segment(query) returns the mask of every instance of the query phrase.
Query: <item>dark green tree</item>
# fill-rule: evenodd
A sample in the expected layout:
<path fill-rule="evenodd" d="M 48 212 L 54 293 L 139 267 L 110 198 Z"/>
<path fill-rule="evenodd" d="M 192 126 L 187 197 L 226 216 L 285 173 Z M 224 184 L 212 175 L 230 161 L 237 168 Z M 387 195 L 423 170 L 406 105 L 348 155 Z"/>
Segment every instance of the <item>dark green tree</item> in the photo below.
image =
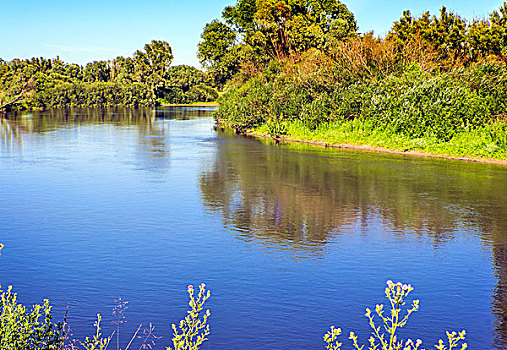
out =
<path fill-rule="evenodd" d="M 206 25 L 201 36 L 201 41 L 198 45 L 197 57 L 204 68 L 208 70 L 214 81 L 217 85 L 221 86 L 235 74 L 239 69 L 240 64 L 239 57 L 239 47 L 236 43 L 237 34 L 228 26 L 217 19 Z"/>
<path fill-rule="evenodd" d="M 153 88 L 163 85 L 163 78 L 171 65 L 174 56 L 173 55 L 171 46 L 166 41 L 152 40 L 151 43 L 144 45 L 144 51 L 137 50 L 134 54 L 134 60 L 136 67 L 136 80 L 140 82 L 145 82 Z"/>
<path fill-rule="evenodd" d="M 96 61 L 89 63 L 85 66 L 83 74 L 84 74 L 84 80 L 87 82 L 104 82 L 109 81 L 110 75 L 108 64 L 106 61 Z"/>

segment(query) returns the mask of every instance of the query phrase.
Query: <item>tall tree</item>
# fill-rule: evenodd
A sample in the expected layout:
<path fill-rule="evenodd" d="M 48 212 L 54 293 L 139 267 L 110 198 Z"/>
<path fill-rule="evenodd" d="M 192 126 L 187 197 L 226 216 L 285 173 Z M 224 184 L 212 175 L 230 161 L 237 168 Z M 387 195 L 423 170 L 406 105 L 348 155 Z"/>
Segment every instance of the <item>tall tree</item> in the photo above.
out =
<path fill-rule="evenodd" d="M 198 51 L 197 56 L 200 62 L 209 72 L 217 85 L 222 85 L 236 73 L 239 69 L 238 48 L 236 44 L 237 34 L 228 26 L 217 19 L 206 25 L 201 36 L 201 41 L 198 45 Z"/>
<path fill-rule="evenodd" d="M 153 87 L 161 83 L 171 64 L 174 57 L 173 55 L 171 46 L 166 41 L 152 40 L 151 43 L 144 45 L 144 51 L 137 50 L 134 54 L 134 60 L 136 65 L 137 75 L 136 77 L 138 81 L 147 83 Z"/>

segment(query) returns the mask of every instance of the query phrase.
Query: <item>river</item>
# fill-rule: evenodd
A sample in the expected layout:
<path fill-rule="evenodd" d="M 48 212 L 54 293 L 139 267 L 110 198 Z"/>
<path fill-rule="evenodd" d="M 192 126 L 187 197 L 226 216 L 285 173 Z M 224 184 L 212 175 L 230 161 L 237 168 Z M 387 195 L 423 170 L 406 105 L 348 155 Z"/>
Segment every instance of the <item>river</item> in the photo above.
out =
<path fill-rule="evenodd" d="M 93 323 L 97 313 L 103 314 L 103 334 L 108 335 L 115 330 L 112 310 L 118 297 L 129 302 L 120 334 L 123 349 L 139 324 L 155 326 L 156 350 L 171 344 L 171 325 L 184 317 L 187 305 L 187 285 L 205 283 L 213 294 L 209 300 L 211 334 L 203 349 L 323 349 L 322 336 L 332 324 L 343 329 L 342 341 L 349 347 L 348 332 L 354 330 L 364 344 L 370 334 L 364 309 L 385 302 L 384 291 L 386 279 L 411 283 L 415 289 L 411 294 L 422 304 L 400 334 L 405 337 L 424 339 L 423 346 L 429 349 L 449 330 L 466 330 L 469 349 L 507 349 L 507 167 L 448 160 L 417 158 L 298 145 L 277 145 L 214 128 L 210 108 L 177 108 L 154 109 L 78 109 L 12 114 L 0 119 L 0 242 L 6 244 L 0 259 L 1 286 L 13 285 L 22 303 L 31 304 L 50 298 L 56 320 L 62 320 L 69 303 L 69 321 L 74 339 L 94 334 Z"/>

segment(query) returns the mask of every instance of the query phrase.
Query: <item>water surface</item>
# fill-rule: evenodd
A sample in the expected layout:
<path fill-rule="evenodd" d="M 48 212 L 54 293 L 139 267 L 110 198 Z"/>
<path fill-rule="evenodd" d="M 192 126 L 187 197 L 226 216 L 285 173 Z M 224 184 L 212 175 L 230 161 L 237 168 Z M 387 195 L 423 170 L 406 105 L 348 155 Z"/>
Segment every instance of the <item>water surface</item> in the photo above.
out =
<path fill-rule="evenodd" d="M 120 329 L 123 347 L 139 324 L 154 323 L 158 350 L 170 344 L 170 325 L 186 315 L 186 285 L 205 282 L 211 290 L 211 337 L 204 349 L 323 349 L 321 337 L 330 325 L 342 326 L 345 334 L 354 329 L 364 343 L 369 333 L 363 309 L 384 302 L 383 289 L 387 279 L 412 283 L 421 306 L 401 335 L 423 339 L 427 349 L 449 330 L 467 329 L 469 346 L 473 349 L 507 348 L 507 168 L 501 166 L 317 148 L 308 146 L 276 145 L 214 129 L 209 109 L 169 108 L 164 109 L 57 110 L 0 118 L 0 241 L 6 245 L 0 260 L 2 286 L 13 285 L 23 303 L 32 304 L 50 298 L 57 318 L 62 319 L 68 302 L 70 306 L 69 321 L 76 339 L 92 333 L 96 312 L 103 315 L 104 335 L 114 331 L 112 309 L 117 296 L 129 301 L 126 324 Z"/>

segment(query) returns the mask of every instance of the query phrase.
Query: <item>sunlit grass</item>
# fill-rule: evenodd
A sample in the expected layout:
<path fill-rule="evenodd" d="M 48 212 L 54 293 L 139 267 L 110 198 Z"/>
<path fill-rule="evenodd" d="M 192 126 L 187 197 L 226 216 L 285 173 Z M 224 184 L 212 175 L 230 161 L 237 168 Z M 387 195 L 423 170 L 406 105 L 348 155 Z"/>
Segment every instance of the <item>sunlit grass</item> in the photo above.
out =
<path fill-rule="evenodd" d="M 323 123 L 314 130 L 310 130 L 302 121 L 283 121 L 285 136 L 295 141 L 300 141 L 320 143 L 331 145 L 347 144 L 361 146 L 379 147 L 402 152 L 413 151 L 452 157 L 483 158 L 501 160 L 507 160 L 507 125 L 499 123 L 476 128 L 469 131 L 456 133 L 449 141 L 443 141 L 434 136 L 430 136 L 419 138 L 412 138 L 395 132 L 388 126 L 376 129 L 371 121 L 357 119 L 350 121 Z M 265 123 L 253 131 L 264 134 L 270 134 L 268 127 Z"/>

